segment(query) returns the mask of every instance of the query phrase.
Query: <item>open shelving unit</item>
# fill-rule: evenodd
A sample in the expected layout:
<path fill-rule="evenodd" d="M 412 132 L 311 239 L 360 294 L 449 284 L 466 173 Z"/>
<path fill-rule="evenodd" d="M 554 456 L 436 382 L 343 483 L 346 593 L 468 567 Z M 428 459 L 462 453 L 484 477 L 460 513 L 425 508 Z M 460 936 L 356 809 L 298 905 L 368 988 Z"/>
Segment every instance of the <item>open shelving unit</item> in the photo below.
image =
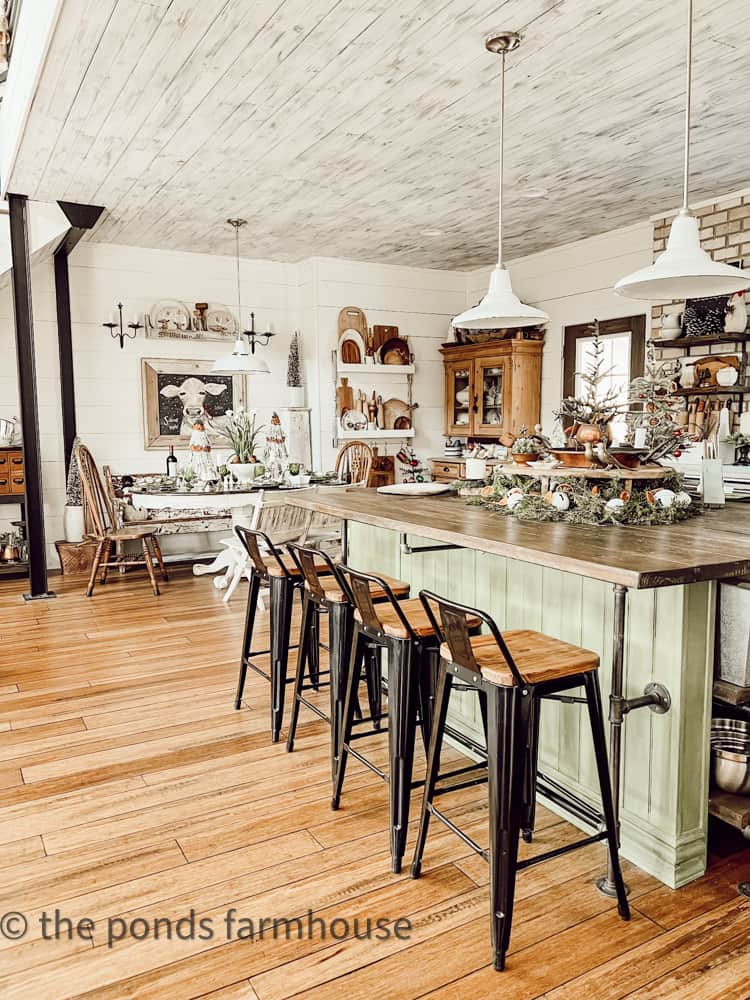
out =
<path fill-rule="evenodd" d="M 352 440 L 389 441 L 406 440 L 414 438 L 415 430 L 413 426 L 408 429 L 381 429 L 354 431 L 341 429 L 336 402 L 336 389 L 341 376 L 355 379 L 360 383 L 373 377 L 393 381 L 404 380 L 407 388 L 407 402 L 411 406 L 413 402 L 413 379 L 416 367 L 413 361 L 407 365 L 357 364 L 347 364 L 340 361 L 337 350 L 332 350 L 332 364 L 334 391 L 334 423 L 333 444 L 335 448 L 339 442 Z"/>

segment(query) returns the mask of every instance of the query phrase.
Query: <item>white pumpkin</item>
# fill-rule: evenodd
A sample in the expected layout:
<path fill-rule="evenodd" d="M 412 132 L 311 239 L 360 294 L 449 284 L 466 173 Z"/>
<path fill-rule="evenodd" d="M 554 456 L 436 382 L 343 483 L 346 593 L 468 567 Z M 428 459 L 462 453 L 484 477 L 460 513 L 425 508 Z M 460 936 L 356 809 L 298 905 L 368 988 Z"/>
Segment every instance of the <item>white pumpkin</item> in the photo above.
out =
<path fill-rule="evenodd" d="M 551 505 L 561 512 L 569 509 L 570 505 L 570 499 L 567 493 L 558 491 L 553 493 L 550 501 Z"/>
<path fill-rule="evenodd" d="M 690 495 L 684 491 L 680 491 L 676 493 L 674 502 L 677 506 L 682 508 L 686 508 L 690 506 L 692 502 Z"/>
<path fill-rule="evenodd" d="M 675 492 L 666 488 L 662 488 L 654 491 L 654 498 L 658 504 L 664 508 L 668 508 L 674 505 L 676 498 Z"/>
<path fill-rule="evenodd" d="M 510 492 L 507 496 L 507 505 L 510 510 L 513 510 L 524 498 L 523 494 L 520 490 L 519 492 Z"/>
<path fill-rule="evenodd" d="M 625 501 L 618 497 L 616 497 L 607 501 L 605 505 L 605 509 L 610 513 L 621 510 L 625 507 Z"/>

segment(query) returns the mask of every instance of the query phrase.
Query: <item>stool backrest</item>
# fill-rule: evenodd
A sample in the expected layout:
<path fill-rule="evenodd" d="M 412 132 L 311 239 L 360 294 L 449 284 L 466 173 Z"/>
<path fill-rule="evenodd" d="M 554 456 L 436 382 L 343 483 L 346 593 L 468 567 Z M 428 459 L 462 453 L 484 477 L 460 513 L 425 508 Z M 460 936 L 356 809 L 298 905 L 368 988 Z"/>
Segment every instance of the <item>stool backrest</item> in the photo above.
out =
<path fill-rule="evenodd" d="M 452 661 L 462 667 L 481 673 L 470 640 L 470 619 L 480 619 L 494 639 L 516 683 L 520 686 L 524 686 L 525 682 L 494 620 L 487 614 L 479 610 L 455 602 L 427 590 L 421 590 L 419 596 L 428 617 L 440 640 L 449 646 Z M 437 607 L 440 622 L 434 613 Z"/>
<path fill-rule="evenodd" d="M 315 548 L 302 546 L 296 543 L 290 542 L 287 546 L 289 553 L 302 574 L 308 588 L 313 597 L 321 602 L 325 597 L 325 590 L 321 583 L 317 566 L 324 562 L 333 579 L 337 579 L 335 566 L 331 558 L 327 553 Z M 347 586 L 343 592 L 349 597 Z"/>
<path fill-rule="evenodd" d="M 262 531 L 240 525 L 236 525 L 234 530 L 241 542 L 252 562 L 256 572 L 265 577 L 268 573 L 267 563 L 270 558 L 274 559 L 280 568 L 283 576 L 290 576 L 288 569 L 284 564 L 280 553 L 267 534 Z"/>
<path fill-rule="evenodd" d="M 352 599 L 365 627 L 374 631 L 383 632 L 383 626 L 372 598 L 370 587 L 371 583 L 384 593 L 386 600 L 380 602 L 378 606 L 382 608 L 390 604 L 410 640 L 416 640 L 417 638 L 389 585 L 385 580 L 375 575 L 365 573 L 340 564 L 337 568 L 337 576 L 347 583 Z"/>

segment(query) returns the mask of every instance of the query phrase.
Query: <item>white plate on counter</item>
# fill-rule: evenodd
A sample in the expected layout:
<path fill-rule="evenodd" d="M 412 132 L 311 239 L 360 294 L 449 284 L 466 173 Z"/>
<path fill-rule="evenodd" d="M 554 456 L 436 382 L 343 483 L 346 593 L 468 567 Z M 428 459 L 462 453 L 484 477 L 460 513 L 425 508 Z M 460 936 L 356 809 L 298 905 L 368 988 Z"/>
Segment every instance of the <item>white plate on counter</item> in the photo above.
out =
<path fill-rule="evenodd" d="M 442 494 L 451 491 L 451 485 L 443 483 L 425 482 L 423 483 L 402 483 L 379 487 L 377 492 L 382 494 L 417 497 Z"/>

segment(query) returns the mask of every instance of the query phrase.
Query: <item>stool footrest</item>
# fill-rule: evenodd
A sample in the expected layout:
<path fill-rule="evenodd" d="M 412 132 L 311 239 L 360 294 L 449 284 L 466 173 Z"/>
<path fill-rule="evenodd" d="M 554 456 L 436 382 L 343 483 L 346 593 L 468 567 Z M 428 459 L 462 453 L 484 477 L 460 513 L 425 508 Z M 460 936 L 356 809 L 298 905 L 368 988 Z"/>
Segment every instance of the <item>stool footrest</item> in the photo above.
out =
<path fill-rule="evenodd" d="M 444 787 L 434 787 L 433 796 L 437 796 L 481 784 L 486 783 L 488 779 L 486 763 L 478 762 L 455 770 L 438 775 L 436 781 L 438 782 L 447 781 L 453 778 L 468 774 L 481 768 L 483 773 L 465 781 L 453 783 Z"/>
<path fill-rule="evenodd" d="M 516 868 L 519 871 L 545 861 L 552 859 L 579 849 L 607 839 L 607 832 L 602 832 L 535 856 L 530 858 L 517 861 Z"/>
<path fill-rule="evenodd" d="M 349 754 L 387 783 L 389 782 L 389 775 L 384 771 L 371 762 L 368 758 L 354 750 L 349 743 L 344 745 Z"/>
<path fill-rule="evenodd" d="M 604 825 L 604 816 L 587 802 L 554 780 L 540 772 L 537 777 L 537 792 L 559 806 L 572 813 L 590 826 L 596 828 Z"/>
<path fill-rule="evenodd" d="M 489 852 L 484 849 L 465 833 L 454 823 L 431 803 L 428 803 L 427 808 L 430 813 L 447 827 L 455 834 L 471 849 L 476 853 L 483 857 L 485 861 L 489 861 Z"/>
<path fill-rule="evenodd" d="M 330 716 L 323 711 L 317 706 L 307 700 L 300 695 L 297 699 L 300 704 L 303 705 L 311 711 L 322 720 L 329 723 L 331 722 Z"/>

